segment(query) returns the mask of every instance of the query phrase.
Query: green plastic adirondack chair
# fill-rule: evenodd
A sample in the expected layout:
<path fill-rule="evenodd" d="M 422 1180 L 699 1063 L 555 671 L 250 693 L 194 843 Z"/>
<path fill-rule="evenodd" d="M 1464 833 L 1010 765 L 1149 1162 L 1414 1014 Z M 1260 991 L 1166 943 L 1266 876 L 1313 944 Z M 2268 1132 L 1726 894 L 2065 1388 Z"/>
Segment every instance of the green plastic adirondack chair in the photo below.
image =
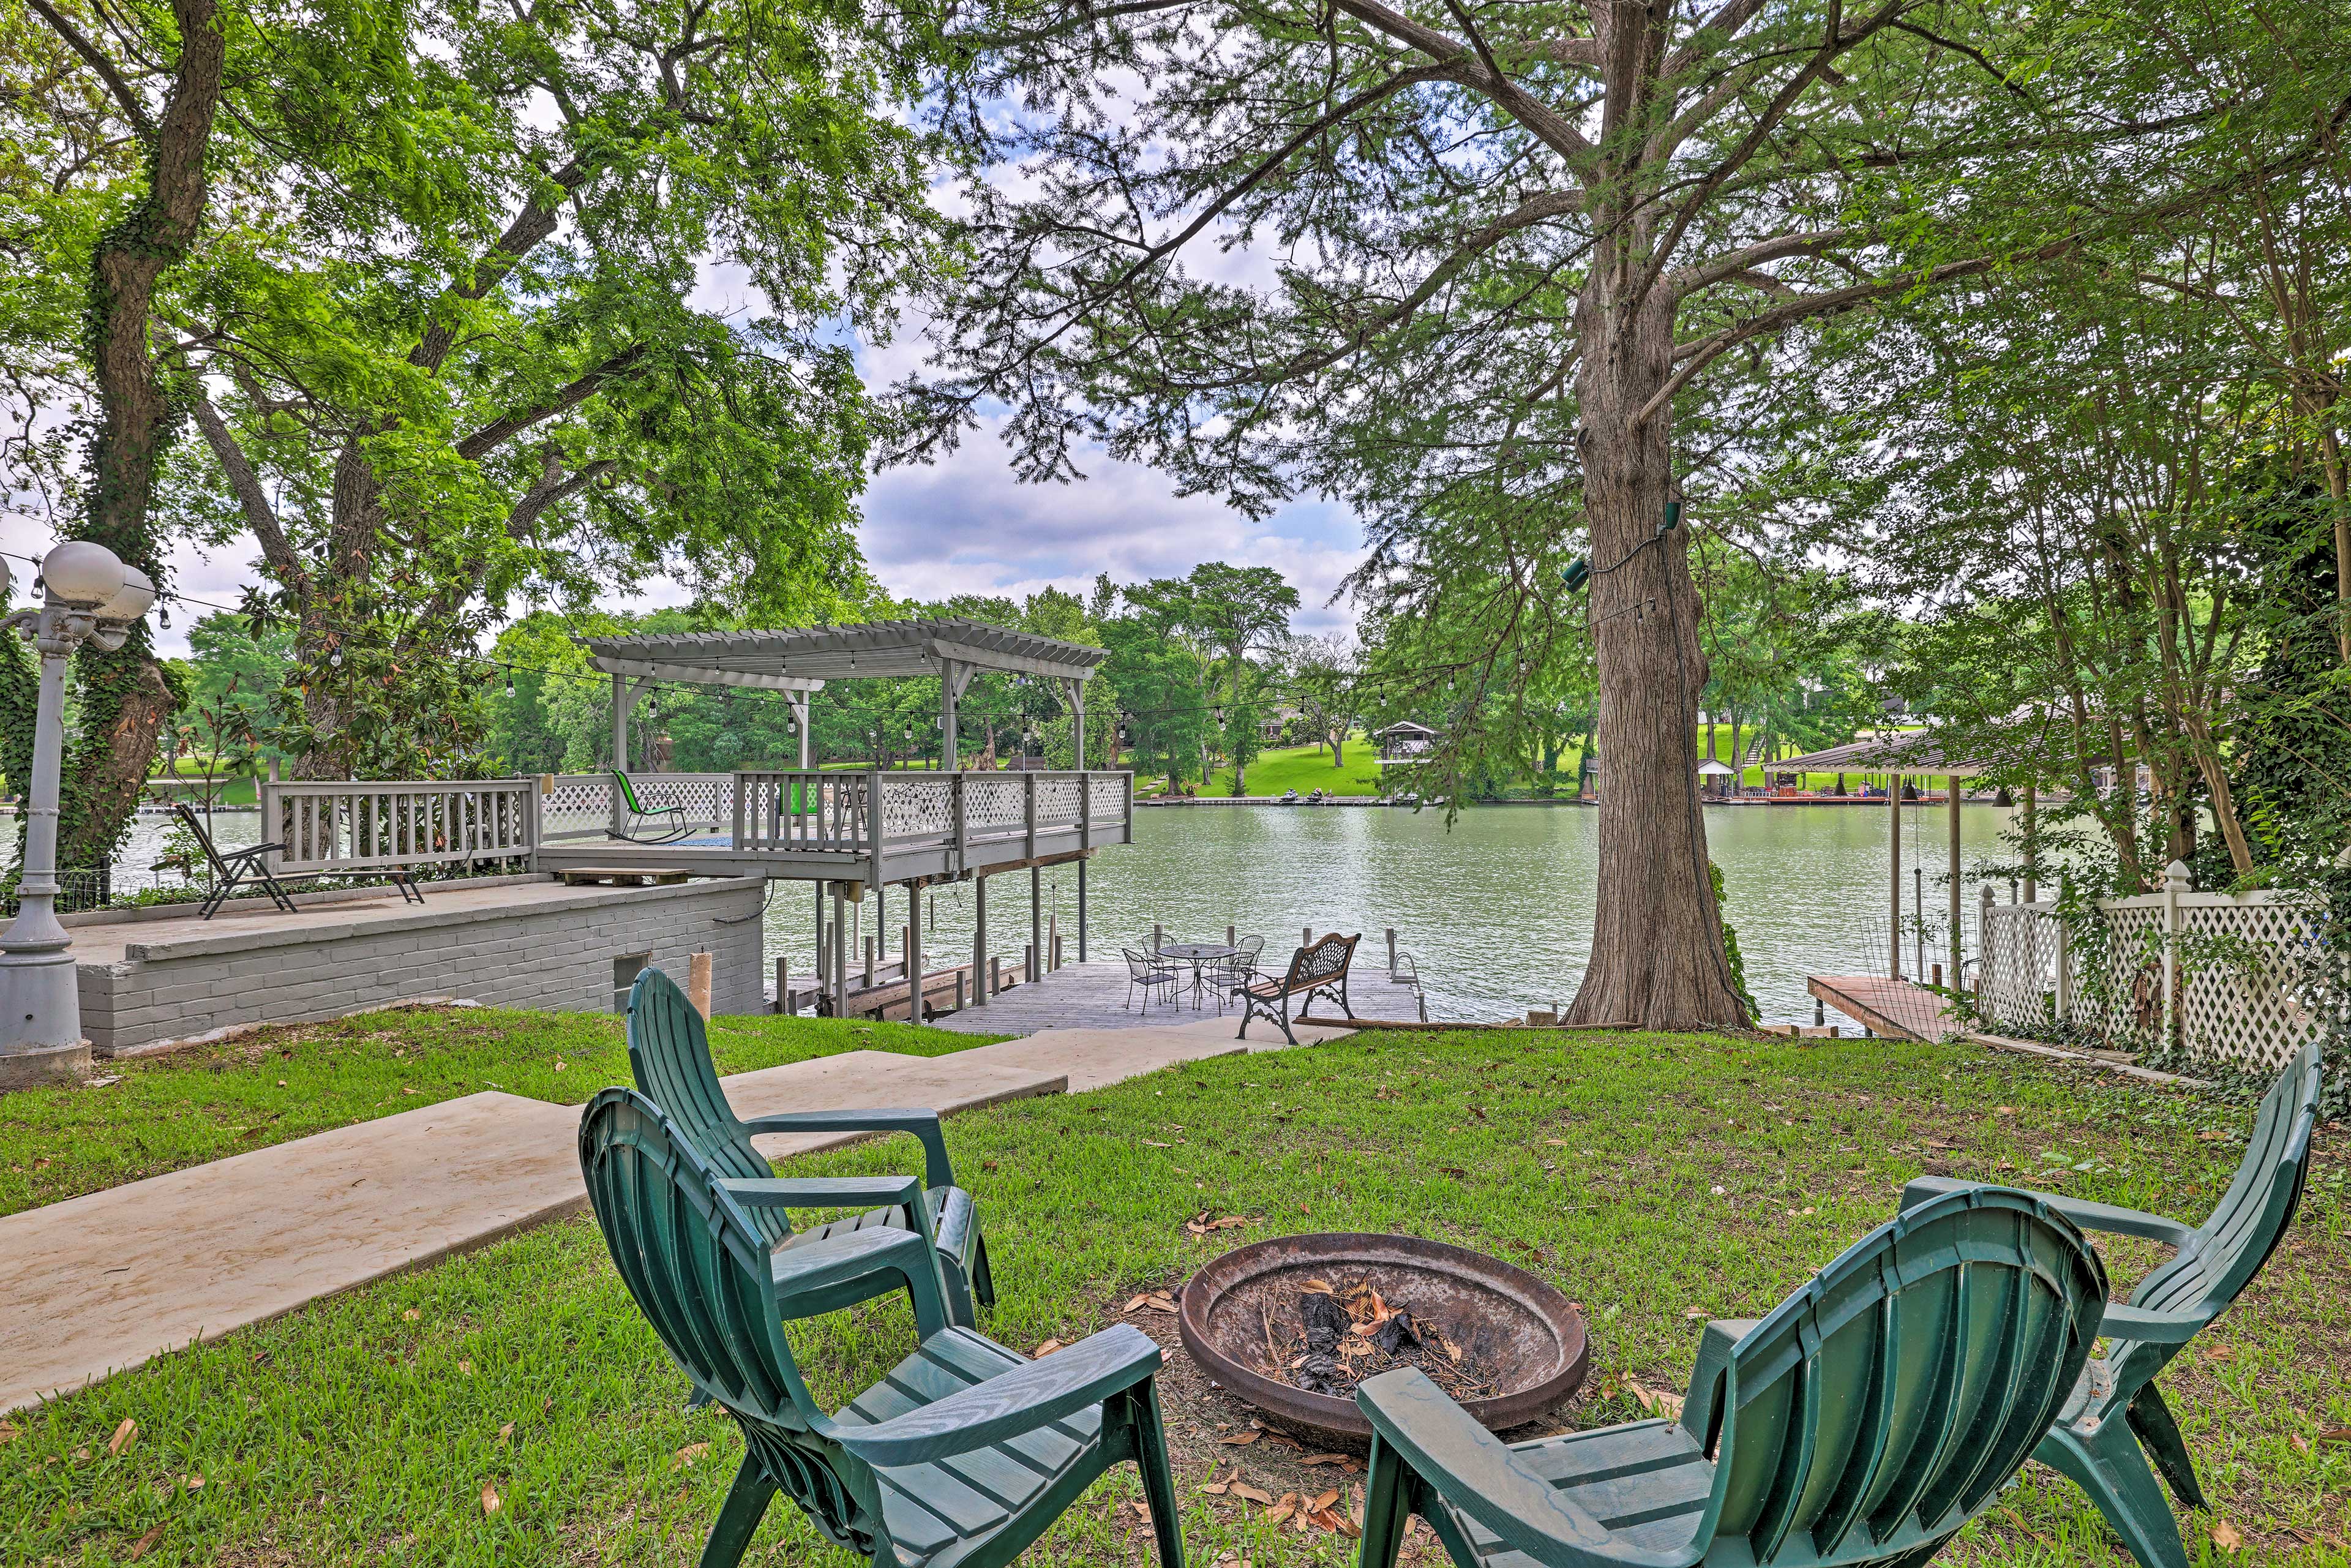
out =
<path fill-rule="evenodd" d="M 1388 1373 L 1362 1384 L 1356 1401 L 1374 1426 L 1361 1568 L 1392 1568 L 1410 1514 L 1422 1515 L 1464 1568 L 1543 1568 L 1871 1565 L 1908 1568 L 1927 1563 L 2022 1467 L 2090 1355 L 2106 1291 L 2101 1263 L 2077 1229 L 2029 1194 L 1980 1186 L 1936 1199 L 1878 1228 L 1759 1322 L 1709 1323 L 1681 1416 L 1507 1446 L 1480 1427 L 1416 1369 Z"/>
<path fill-rule="evenodd" d="M 728 1176 L 705 1160 L 684 1133 L 643 1095 L 612 1087 L 590 1100 L 580 1121 L 580 1155 L 592 1207 L 625 1286 L 697 1391 L 723 1407 L 744 1430 L 747 1451 L 702 1554 L 703 1568 L 734 1568 L 778 1490 L 798 1502 L 825 1538 L 883 1568 L 998 1568 L 1018 1557 L 1101 1473 L 1130 1458 L 1140 1468 L 1162 1568 L 1183 1568 L 1177 1509 L 1154 1379 L 1162 1354 L 1140 1331 L 1120 1324 L 1036 1363 L 946 1320 L 930 1248 L 909 1230 L 873 1227 L 775 1254 L 753 1216 L 774 1204 L 802 1202 L 804 1183 Z M 844 1409 L 829 1415 L 811 1399 L 781 1326 L 780 1297 L 787 1288 L 817 1292 L 883 1270 L 893 1270 L 914 1299 L 920 1347 Z M 909 1177 L 839 1182 L 891 1202 L 920 1203 L 920 1190 Z"/>
<path fill-rule="evenodd" d="M 2148 1460 L 2186 1507 L 2204 1507 L 2206 1502 L 2176 1423 L 2154 1379 L 2196 1333 L 2220 1316 L 2260 1271 L 2286 1231 L 2304 1189 L 2324 1078 L 2320 1049 L 2314 1040 L 2297 1053 L 2264 1097 L 2242 1161 L 2225 1196 L 2202 1225 L 2193 1229 L 2164 1218 L 2055 1195 L 2037 1195 L 2044 1204 L 2086 1229 L 2148 1238 L 2177 1249 L 2175 1256 L 2148 1273 L 2125 1305 L 2109 1307 L 2101 1333 L 2109 1344 L 2105 1357 L 2091 1361 L 2035 1455 L 2080 1483 L 2145 1568 L 2185 1568 L 2189 1558 Z M 1905 1210 L 1967 1185 L 1954 1178 L 1925 1177 L 1909 1184 L 1902 1199 Z"/>
<path fill-rule="evenodd" d="M 771 1178 L 774 1169 L 750 1141 L 757 1134 L 846 1131 L 911 1134 L 921 1143 L 925 1159 L 920 1205 L 900 1204 L 796 1232 L 783 1204 L 764 1205 L 753 1213 L 753 1224 L 773 1251 L 877 1227 L 915 1230 L 935 1239 L 952 1322 L 969 1327 L 976 1322 L 974 1304 L 992 1306 L 996 1299 L 987 1253 L 971 1195 L 956 1186 L 936 1112 L 922 1108 L 791 1112 L 743 1122 L 735 1115 L 719 1083 L 700 1014 L 664 972 L 648 967 L 632 988 L 627 1028 L 628 1049 L 636 1086 L 674 1122 L 710 1164 L 729 1177 Z M 885 1273 L 868 1281 L 841 1281 L 822 1291 L 789 1291 L 780 1299 L 787 1318 L 810 1317 L 898 1289 Z M 801 1183 L 813 1195 L 797 1207 L 836 1207 L 821 1184 Z"/>

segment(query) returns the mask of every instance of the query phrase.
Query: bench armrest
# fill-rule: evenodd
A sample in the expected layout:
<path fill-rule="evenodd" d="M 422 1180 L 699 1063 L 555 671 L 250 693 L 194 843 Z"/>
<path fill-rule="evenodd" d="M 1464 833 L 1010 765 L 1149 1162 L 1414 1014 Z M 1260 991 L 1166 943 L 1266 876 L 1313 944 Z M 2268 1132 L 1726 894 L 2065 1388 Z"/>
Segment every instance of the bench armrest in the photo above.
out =
<path fill-rule="evenodd" d="M 915 1136 L 923 1146 L 925 1161 L 925 1186 L 934 1189 L 956 1185 L 937 1113 L 922 1108 L 872 1108 L 789 1113 L 755 1118 L 743 1124 L 750 1135 L 804 1132 L 860 1131 L 903 1133 Z"/>
<path fill-rule="evenodd" d="M 831 1435 L 852 1454 L 879 1468 L 927 1463 L 1019 1437 L 1098 1404 L 1152 1377 L 1163 1363 L 1160 1348 L 1133 1325 L 1120 1324 L 1060 1351 L 1045 1360 L 1029 1363 L 902 1416 L 869 1427 L 838 1426 Z"/>
<path fill-rule="evenodd" d="M 1500 1537 L 1505 1544 L 1556 1568 L 1577 1568 L 1645 1560 L 1648 1553 L 1625 1553 L 1603 1524 L 1520 1463 L 1512 1450 L 1474 1420 L 1418 1370 L 1405 1369 L 1381 1375 L 1359 1385 L 1355 1402 L 1373 1424 L 1377 1440 L 1395 1448 L 1407 1468 L 1447 1501 Z"/>
<path fill-rule="evenodd" d="M 2185 1247 L 2198 1233 L 2191 1228 L 2162 1217 L 2061 1195 L 2026 1189 L 2032 1196 L 2083 1229 L 2139 1237 L 2179 1249 Z M 2001 1183 L 1976 1182 L 1956 1177 L 1921 1176 L 1906 1186 L 1899 1207 L 1906 1211 L 1937 1196 L 1975 1186 L 2007 1186 Z"/>

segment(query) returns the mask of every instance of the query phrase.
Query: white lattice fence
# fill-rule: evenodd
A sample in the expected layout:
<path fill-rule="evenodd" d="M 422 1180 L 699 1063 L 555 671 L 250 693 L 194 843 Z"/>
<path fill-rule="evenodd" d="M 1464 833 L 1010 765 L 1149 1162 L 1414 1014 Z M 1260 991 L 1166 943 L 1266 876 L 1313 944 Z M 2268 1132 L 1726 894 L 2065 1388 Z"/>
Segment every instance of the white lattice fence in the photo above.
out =
<path fill-rule="evenodd" d="M 2053 904 L 1983 905 L 1977 1005 L 1989 1019 L 2026 1030 L 2051 1021 L 2053 1004 L 2075 1029 L 2110 1043 L 2141 1049 L 2160 1045 L 2169 1030 L 2189 1056 L 2260 1072 L 2281 1067 L 2318 1025 L 2298 994 L 2304 959 L 2318 940 L 2312 906 L 2294 896 L 2263 892 L 2237 895 L 2189 893 L 2185 867 L 2174 865 L 2162 893 L 2098 901 L 2104 928 L 2095 958 L 2070 950 Z M 2099 975 L 2086 973 L 2087 961 L 2102 966 Z"/>
<path fill-rule="evenodd" d="M 1089 779 L 1090 816 L 1096 821 L 1123 819 L 1126 812 L 1125 782 L 1123 776 L 1113 775 L 1109 777 L 1093 777 Z"/>
<path fill-rule="evenodd" d="M 2179 899 L 2182 936 L 2178 946 L 2177 1004 L 2182 1045 L 2193 1056 L 2221 1058 L 2258 1070 L 2275 1070 L 2301 1048 L 2317 1024 L 2297 995 L 2305 956 L 2312 955 L 2316 938 L 2313 908 L 2300 900 L 2272 895 L 2189 894 Z"/>
<path fill-rule="evenodd" d="M 1980 942 L 1982 983 L 1979 1005 L 1988 1016 L 2011 1028 L 2029 1029 L 2047 1024 L 2051 1016 L 2060 947 L 2059 928 L 2052 904 L 1984 904 Z"/>

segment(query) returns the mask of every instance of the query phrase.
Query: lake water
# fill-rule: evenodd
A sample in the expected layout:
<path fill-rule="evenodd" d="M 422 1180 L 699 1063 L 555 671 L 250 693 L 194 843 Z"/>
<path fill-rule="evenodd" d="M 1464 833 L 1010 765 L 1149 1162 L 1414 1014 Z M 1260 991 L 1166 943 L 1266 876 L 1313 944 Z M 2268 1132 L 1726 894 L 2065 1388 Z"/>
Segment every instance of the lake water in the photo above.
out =
<path fill-rule="evenodd" d="M 1090 957 L 1103 961 L 1146 937 L 1155 921 L 1175 936 L 1220 937 L 1227 925 L 1264 934 L 1277 963 L 1304 928 L 1364 933 L 1364 955 L 1384 954 L 1387 926 L 1421 967 L 1432 1018 L 1496 1019 L 1570 1000 L 1583 967 L 1592 926 L 1597 811 L 1584 807 L 1493 806 L 1465 810 L 1448 829 L 1439 812 L 1357 808 L 1203 807 L 1138 810 L 1134 844 L 1101 850 L 1088 872 Z M 1726 911 L 1745 954 L 1747 980 L 1768 1022 L 1811 1021 L 1807 974 L 1879 972 L 1886 963 L 1887 810 L 1879 806 L 1708 807 L 1705 819 L 1710 852 L 1726 877 Z M 1946 903 L 1946 808 L 1932 804 L 1904 810 L 1904 868 L 1924 866 L 1927 922 L 1939 934 Z M 765 925 L 769 953 L 787 955 L 796 977 L 813 971 L 815 897 L 806 883 L 773 883 Z M 2002 859 L 2010 809 L 1973 804 L 1962 807 L 1963 893 L 1972 928 L 1977 866 Z M 990 881 L 991 946 L 1012 964 L 1028 938 L 1028 878 L 1017 873 Z M 968 884 L 934 890 L 936 932 L 925 942 L 935 964 L 969 953 L 972 904 Z M 1075 959 L 1075 868 L 1065 865 L 1045 873 L 1048 909 L 1059 911 L 1067 956 Z M 162 821 L 143 817 L 120 865 L 144 869 L 159 851 Z M 258 817 L 246 811 L 215 819 L 224 847 L 254 842 Z M 894 953 L 904 915 L 904 895 L 893 889 L 883 908 Z M 1927 959 L 1940 959 L 1939 936 L 1928 936 Z M 118 880 L 126 888 L 149 880 L 143 870 Z M 862 929 L 874 928 L 870 901 Z"/>

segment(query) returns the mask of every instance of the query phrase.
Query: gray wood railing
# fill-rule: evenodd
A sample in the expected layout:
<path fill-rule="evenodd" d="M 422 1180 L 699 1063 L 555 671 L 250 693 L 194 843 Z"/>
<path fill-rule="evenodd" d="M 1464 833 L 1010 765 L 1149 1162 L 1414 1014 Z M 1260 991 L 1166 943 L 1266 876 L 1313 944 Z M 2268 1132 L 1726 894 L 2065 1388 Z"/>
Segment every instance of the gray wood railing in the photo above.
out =
<path fill-rule="evenodd" d="M 530 856 L 539 841 L 539 786 L 537 779 L 446 781 L 264 780 L 260 786 L 261 841 L 285 846 L 268 859 L 277 874 L 333 874 Z"/>

